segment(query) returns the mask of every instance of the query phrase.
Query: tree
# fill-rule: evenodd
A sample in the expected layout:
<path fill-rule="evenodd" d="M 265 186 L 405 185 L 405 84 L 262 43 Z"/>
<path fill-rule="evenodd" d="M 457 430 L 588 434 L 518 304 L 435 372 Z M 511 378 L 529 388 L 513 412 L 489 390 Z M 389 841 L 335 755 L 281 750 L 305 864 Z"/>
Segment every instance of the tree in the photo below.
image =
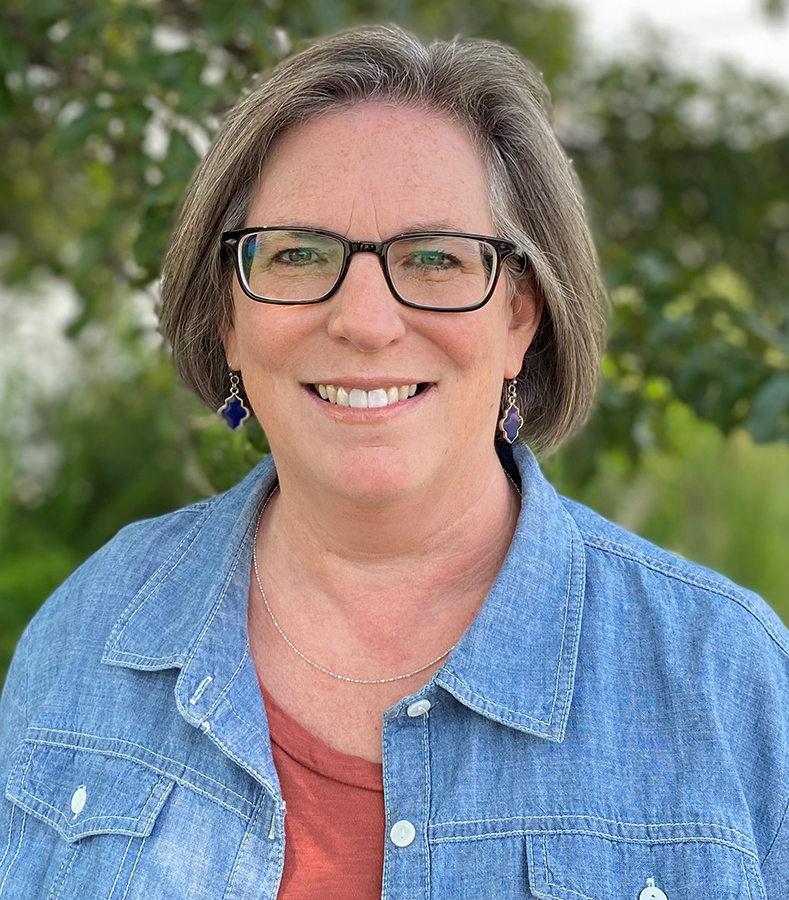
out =
<path fill-rule="evenodd" d="M 170 510 L 235 483 L 266 448 L 265 437 L 256 425 L 235 436 L 175 383 L 169 360 L 151 324 L 163 251 L 187 182 L 229 108 L 267 68 L 306 39 L 359 23 L 394 21 L 424 37 L 483 36 L 512 44 L 541 69 L 554 97 L 557 129 L 578 172 L 614 306 L 599 407 L 585 432 L 548 462 L 567 485 L 582 485 L 611 447 L 623 450 L 635 468 L 643 449 L 666 440 L 665 410 L 678 397 L 725 432 L 742 424 L 760 441 L 789 439 L 789 327 L 787 314 L 789 241 L 789 98 L 785 90 L 726 69 L 710 83 L 677 73 L 666 47 L 653 35 L 633 60 L 589 65 L 580 49 L 574 13 L 562 3 L 500 0 L 288 0 L 195 3 L 188 0 L 53 0 L 33 5 L 7 0 L 0 12 L 0 116 L 5 164 L 0 169 L 0 266 L 6 334 L 24 303 L 43 306 L 50 277 L 71 287 L 75 303 L 66 334 L 77 351 L 68 373 L 44 396 L 20 346 L 6 344 L 7 384 L 0 403 L 5 428 L 0 438 L 0 654 L 8 658 L 23 626 L 50 590 L 125 523 Z"/>

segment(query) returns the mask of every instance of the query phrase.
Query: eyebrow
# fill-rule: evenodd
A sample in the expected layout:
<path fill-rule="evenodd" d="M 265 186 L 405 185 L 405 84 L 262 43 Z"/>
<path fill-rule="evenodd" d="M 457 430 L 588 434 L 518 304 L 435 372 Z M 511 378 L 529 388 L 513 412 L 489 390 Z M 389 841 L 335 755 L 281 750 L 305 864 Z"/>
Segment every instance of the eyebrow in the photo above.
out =
<path fill-rule="evenodd" d="M 418 221 L 412 222 L 407 226 L 392 233 L 399 234 L 415 232 L 430 232 L 437 231 L 464 232 L 464 229 L 457 226 L 456 223 L 452 223 L 445 221 Z M 316 222 L 302 221 L 297 225 L 291 224 L 290 227 L 300 227 L 321 230 L 332 231 L 334 230 Z M 284 225 L 285 229 L 289 225 Z"/>

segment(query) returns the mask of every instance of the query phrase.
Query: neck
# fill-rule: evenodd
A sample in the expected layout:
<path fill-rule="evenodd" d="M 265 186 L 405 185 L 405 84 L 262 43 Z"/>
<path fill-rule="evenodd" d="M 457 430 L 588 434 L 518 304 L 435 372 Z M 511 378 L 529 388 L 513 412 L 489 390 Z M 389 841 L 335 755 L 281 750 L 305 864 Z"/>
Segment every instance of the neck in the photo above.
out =
<path fill-rule="evenodd" d="M 361 506 L 344 497 L 322 493 L 286 467 L 277 466 L 281 487 L 271 497 L 259 524 L 257 551 L 261 583 L 279 625 L 300 650 L 325 665 L 340 659 L 341 647 L 357 661 L 350 669 L 379 671 L 438 655 L 462 635 L 487 595 L 511 543 L 520 508 L 520 498 L 492 448 L 486 464 L 446 472 L 424 487 L 418 495 L 376 506 Z M 264 606 L 261 615 L 273 632 L 274 627 Z"/>

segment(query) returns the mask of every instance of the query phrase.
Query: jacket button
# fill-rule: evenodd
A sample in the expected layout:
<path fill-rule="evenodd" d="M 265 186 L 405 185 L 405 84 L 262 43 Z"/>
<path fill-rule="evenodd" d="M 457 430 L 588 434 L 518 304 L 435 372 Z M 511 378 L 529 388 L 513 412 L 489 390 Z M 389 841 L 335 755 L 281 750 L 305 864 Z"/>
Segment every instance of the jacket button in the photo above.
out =
<path fill-rule="evenodd" d="M 414 840 L 416 832 L 412 822 L 405 820 L 400 820 L 391 828 L 390 837 L 393 843 L 400 847 L 408 846 Z"/>
<path fill-rule="evenodd" d="M 83 785 L 77 788 L 73 794 L 71 800 L 71 809 L 75 816 L 76 817 L 84 808 L 87 797 L 87 792 L 85 786 Z"/>
<path fill-rule="evenodd" d="M 410 704 L 407 708 L 407 715 L 411 717 L 417 717 L 423 715 L 427 715 L 428 711 L 431 707 L 431 703 L 425 699 L 421 699 Z"/>
<path fill-rule="evenodd" d="M 660 888 L 656 887 L 654 878 L 647 878 L 647 886 L 639 893 L 639 900 L 668 900 L 667 896 Z"/>

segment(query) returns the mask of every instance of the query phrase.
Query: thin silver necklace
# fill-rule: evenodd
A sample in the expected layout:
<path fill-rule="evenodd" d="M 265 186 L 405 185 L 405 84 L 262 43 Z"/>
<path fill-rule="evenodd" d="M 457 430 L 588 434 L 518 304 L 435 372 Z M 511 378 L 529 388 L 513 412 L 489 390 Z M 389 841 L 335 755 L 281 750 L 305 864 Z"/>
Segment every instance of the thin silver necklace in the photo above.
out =
<path fill-rule="evenodd" d="M 440 656 L 424 666 L 407 674 L 390 678 L 377 680 L 357 679 L 339 675 L 319 665 L 308 658 L 292 644 L 280 627 L 269 605 L 262 587 L 259 575 L 256 550 L 259 527 L 267 504 L 279 486 L 278 483 L 267 498 L 261 510 L 256 527 L 253 546 L 253 560 L 255 575 L 258 587 L 269 614 L 277 629 L 284 639 L 297 654 L 314 667 L 331 676 L 341 680 L 358 683 L 371 684 L 385 683 L 408 678 L 428 668 L 449 654 L 457 644 L 455 644 Z M 507 477 L 521 496 L 521 492 L 517 485 L 505 469 Z"/>

